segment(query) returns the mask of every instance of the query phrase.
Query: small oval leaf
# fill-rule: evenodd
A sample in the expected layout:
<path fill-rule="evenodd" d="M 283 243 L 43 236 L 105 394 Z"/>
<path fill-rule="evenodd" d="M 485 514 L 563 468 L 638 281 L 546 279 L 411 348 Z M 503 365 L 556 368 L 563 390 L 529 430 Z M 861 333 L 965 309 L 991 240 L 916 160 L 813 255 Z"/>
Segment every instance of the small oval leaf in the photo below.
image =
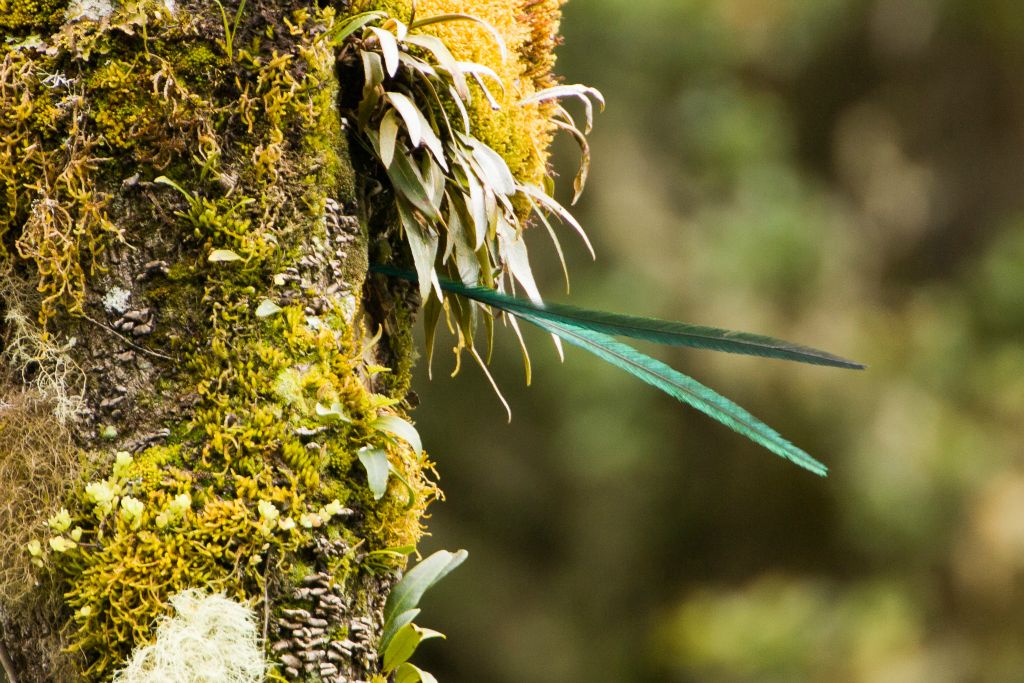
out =
<path fill-rule="evenodd" d="M 376 419 L 373 425 L 377 430 L 384 431 L 405 441 L 413 447 L 417 454 L 422 453 L 422 445 L 420 437 L 416 429 L 407 421 L 395 415 L 385 415 Z"/>
<path fill-rule="evenodd" d="M 214 263 L 219 262 L 234 262 L 243 260 L 241 256 L 232 250 L 224 249 L 212 250 L 207 260 Z"/>
<path fill-rule="evenodd" d="M 368 483 L 375 501 L 379 501 L 386 494 L 390 468 L 385 450 L 366 447 L 357 451 L 357 456 L 367 472 Z"/>
<path fill-rule="evenodd" d="M 282 311 L 282 308 L 269 299 L 264 299 L 256 309 L 255 314 L 258 318 L 265 318 L 276 314 Z"/>

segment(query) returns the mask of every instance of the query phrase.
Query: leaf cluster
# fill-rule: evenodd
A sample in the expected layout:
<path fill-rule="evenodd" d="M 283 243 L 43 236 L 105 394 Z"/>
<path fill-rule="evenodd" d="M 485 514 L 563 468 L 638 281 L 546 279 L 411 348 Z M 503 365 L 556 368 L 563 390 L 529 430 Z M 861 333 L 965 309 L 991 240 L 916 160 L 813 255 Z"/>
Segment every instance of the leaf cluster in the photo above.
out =
<path fill-rule="evenodd" d="M 443 634 L 433 630 L 420 627 L 412 622 L 422 612 L 418 605 L 424 593 L 464 562 L 468 555 L 467 551 L 461 550 L 454 553 L 441 550 L 424 559 L 409 571 L 396 585 L 389 595 L 384 608 L 384 626 L 379 648 L 384 676 L 394 675 L 395 683 L 436 683 L 435 677 L 413 665 L 408 661 L 423 641 L 436 638 L 444 638 Z"/>
<path fill-rule="evenodd" d="M 455 300 L 443 291 L 438 277 L 446 276 L 470 285 L 480 285 L 500 291 L 522 290 L 535 302 L 542 300 L 534 278 L 523 233 L 531 217 L 547 228 L 564 267 L 561 245 L 552 223 L 560 221 L 577 232 L 593 255 L 586 233 L 568 210 L 553 198 L 554 185 L 549 175 L 542 186 L 516 178 L 504 157 L 477 137 L 469 110 L 475 98 L 484 98 L 495 110 L 501 105 L 492 88 L 507 88 L 493 69 L 478 63 L 457 60 L 443 41 L 426 31 L 432 26 L 459 21 L 483 25 L 504 54 L 502 38 L 494 27 L 468 14 L 448 14 L 413 20 L 407 24 L 377 11 L 356 15 L 338 28 L 335 38 L 342 47 L 340 63 L 362 74 L 362 91 L 358 103 L 345 114 L 358 133 L 358 139 L 380 168 L 382 178 L 392 193 L 397 222 L 409 248 L 425 307 L 428 355 L 432 355 L 434 333 L 443 312 L 458 340 L 456 373 L 461 352 L 467 349 L 486 371 L 483 360 L 474 347 L 475 331 L 482 324 L 489 347 L 494 330 L 490 311 L 474 303 Z M 576 198 L 585 186 L 590 155 L 585 136 L 592 126 L 594 102 L 603 107 L 603 98 L 595 89 L 578 85 L 556 85 L 521 99 L 515 106 L 545 106 L 554 127 L 568 132 L 581 145 L 582 161 L 574 182 Z M 584 103 L 585 121 L 581 127 L 559 100 L 575 97 Z"/>

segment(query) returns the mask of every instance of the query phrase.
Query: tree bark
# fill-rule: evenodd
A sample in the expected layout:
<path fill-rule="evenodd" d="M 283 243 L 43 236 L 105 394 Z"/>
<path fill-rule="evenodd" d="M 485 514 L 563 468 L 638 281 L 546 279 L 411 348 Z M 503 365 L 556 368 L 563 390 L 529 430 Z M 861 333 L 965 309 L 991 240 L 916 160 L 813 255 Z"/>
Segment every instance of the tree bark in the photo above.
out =
<path fill-rule="evenodd" d="M 376 651 L 382 604 L 401 564 L 382 550 L 416 543 L 423 511 L 435 493 L 426 459 L 375 426 L 379 415 L 404 413 L 411 353 L 408 330 L 413 309 L 403 289 L 365 283 L 369 252 L 377 248 L 360 219 L 355 165 L 336 105 L 343 90 L 328 32 L 346 9 L 287 0 L 235 2 L 131 0 L 112 7 L 103 0 L 15 0 L 4 3 L 0 25 L 9 39 L 0 47 L 0 216 L 4 361 L 0 472 L 7 499 L 0 508 L 0 631 L 8 676 L 22 683 L 109 679 L 136 647 L 150 641 L 172 595 L 190 587 L 222 592 L 256 609 L 277 680 L 360 681 L 379 673 Z M 356 453 L 364 446 L 383 448 L 401 478 L 379 502 L 372 497 Z"/>

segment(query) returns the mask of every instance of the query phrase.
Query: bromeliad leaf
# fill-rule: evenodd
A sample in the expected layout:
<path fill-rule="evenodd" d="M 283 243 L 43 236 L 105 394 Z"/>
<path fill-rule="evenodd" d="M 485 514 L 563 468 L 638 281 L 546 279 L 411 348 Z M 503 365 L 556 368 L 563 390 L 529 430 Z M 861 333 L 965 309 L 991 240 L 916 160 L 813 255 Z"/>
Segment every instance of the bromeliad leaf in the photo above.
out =
<path fill-rule="evenodd" d="M 499 244 L 506 255 L 508 267 L 516 280 L 522 285 L 530 299 L 537 304 L 542 304 L 542 299 L 538 288 L 535 283 L 529 262 L 525 243 L 521 235 L 516 234 L 516 230 L 499 216 L 497 231 Z"/>
<path fill-rule="evenodd" d="M 470 101 L 470 94 L 465 76 L 459 67 L 458 63 L 442 40 L 433 35 L 412 34 L 405 37 L 405 42 L 425 49 L 432 53 L 437 61 L 438 65 L 449 73 L 456 91 L 461 99 L 465 101 Z"/>
<path fill-rule="evenodd" d="M 368 28 L 377 38 L 380 43 L 381 48 L 387 75 L 393 78 L 397 73 L 399 66 L 399 49 L 397 39 L 395 35 L 389 31 L 376 27 L 372 26 Z"/>
<path fill-rule="evenodd" d="M 384 116 L 381 122 L 379 136 L 378 155 L 385 168 L 391 165 L 394 155 L 399 129 L 398 116 L 394 110 L 389 110 Z"/>
<path fill-rule="evenodd" d="M 480 173 L 481 177 L 492 189 L 505 196 L 513 196 L 517 191 L 517 183 L 503 158 L 488 146 L 473 137 L 459 134 L 459 137 L 463 143 L 472 149 L 474 153 L 472 159 Z"/>
<path fill-rule="evenodd" d="M 429 295 L 431 286 L 437 281 L 434 265 L 439 244 L 437 235 L 430 233 L 427 227 L 420 222 L 401 197 L 396 204 L 403 227 L 417 271 L 421 299 L 426 300 Z M 438 292 L 441 285 L 437 284 Z"/>
<path fill-rule="evenodd" d="M 561 99 L 567 97 L 573 97 L 578 99 L 584 104 L 586 119 L 586 126 L 583 133 L 589 133 L 593 125 L 593 104 L 591 100 L 597 101 L 602 112 L 606 104 L 603 95 L 596 88 L 579 84 L 572 85 L 559 85 L 548 88 L 521 100 L 519 104 L 528 104 Z"/>
<path fill-rule="evenodd" d="M 409 26 L 409 30 L 414 30 L 424 28 L 433 24 L 457 21 L 468 21 L 473 22 L 483 27 L 488 31 L 501 52 L 502 62 L 506 61 L 508 57 L 506 45 L 501 35 L 493 25 L 486 21 L 478 17 L 472 15 L 461 13 L 450 13 L 448 14 L 436 15 L 415 20 Z"/>
<path fill-rule="evenodd" d="M 425 180 L 420 173 L 419 169 L 411 162 L 405 150 L 396 150 L 392 163 L 387 168 L 387 175 L 392 182 L 397 192 L 428 219 L 434 221 L 440 221 L 442 217 L 433 203 Z"/>
<path fill-rule="evenodd" d="M 405 124 L 411 143 L 414 148 L 419 147 L 421 143 L 422 135 L 421 115 L 416 105 L 405 94 L 390 91 L 385 93 L 385 98 L 398 112 L 401 116 Z"/>

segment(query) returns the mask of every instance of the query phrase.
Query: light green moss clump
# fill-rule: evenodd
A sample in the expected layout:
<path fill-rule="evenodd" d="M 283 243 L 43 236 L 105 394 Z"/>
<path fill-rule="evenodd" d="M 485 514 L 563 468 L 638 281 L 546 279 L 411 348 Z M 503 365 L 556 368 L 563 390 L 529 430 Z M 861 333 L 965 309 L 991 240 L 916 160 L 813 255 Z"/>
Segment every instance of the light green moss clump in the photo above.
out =
<path fill-rule="evenodd" d="M 16 34 L 23 34 L 59 25 L 65 8 L 67 4 L 66 0 L 0 0 L 0 28 Z"/>

